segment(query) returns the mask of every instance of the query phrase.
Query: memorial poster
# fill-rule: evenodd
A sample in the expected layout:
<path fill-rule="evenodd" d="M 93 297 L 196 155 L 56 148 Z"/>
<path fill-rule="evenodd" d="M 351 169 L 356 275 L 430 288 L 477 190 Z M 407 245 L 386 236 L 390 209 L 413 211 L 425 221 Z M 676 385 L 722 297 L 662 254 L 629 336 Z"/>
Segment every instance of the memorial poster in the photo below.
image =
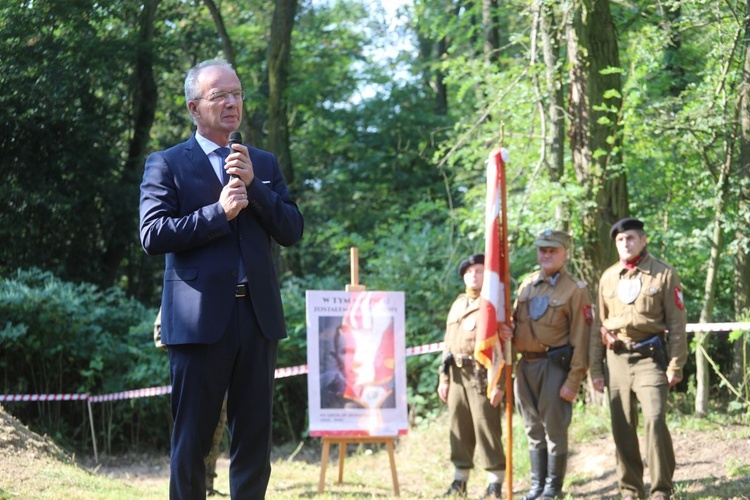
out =
<path fill-rule="evenodd" d="M 311 436 L 341 435 L 364 436 L 391 436 L 407 433 L 405 341 L 405 304 L 403 292 L 368 291 L 358 292 L 328 291 L 307 291 L 308 394 Z"/>

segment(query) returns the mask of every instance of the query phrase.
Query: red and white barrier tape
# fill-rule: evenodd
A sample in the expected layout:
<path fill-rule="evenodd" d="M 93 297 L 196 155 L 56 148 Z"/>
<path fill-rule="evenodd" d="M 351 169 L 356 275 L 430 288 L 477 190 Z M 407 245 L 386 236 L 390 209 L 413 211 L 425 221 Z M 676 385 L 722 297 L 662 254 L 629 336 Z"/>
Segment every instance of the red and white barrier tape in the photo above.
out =
<path fill-rule="evenodd" d="M 275 379 L 299 375 L 308 373 L 308 365 L 299 365 L 299 366 L 280 368 L 275 369 Z"/>
<path fill-rule="evenodd" d="M 89 394 L 26 394 L 4 395 L 0 395 L 0 402 L 27 402 L 50 401 L 62 401 L 85 400 L 90 398 Z"/>
<path fill-rule="evenodd" d="M 430 353 L 437 352 L 441 352 L 444 347 L 444 342 L 435 343 L 419 346 L 414 347 L 410 347 L 406 349 L 406 356 L 410 356 Z"/>
<path fill-rule="evenodd" d="M 64 401 L 87 400 L 93 403 L 157 396 L 171 393 L 171 386 L 168 385 L 94 396 L 87 394 L 30 394 L 0 395 L 0 402 Z M 725 332 L 739 330 L 750 330 L 750 322 L 742 323 L 718 323 L 688 324 L 686 331 L 690 333 L 705 332 Z M 444 343 L 441 342 L 406 348 L 406 357 L 443 351 Z M 284 378 L 308 373 L 308 365 L 298 365 L 298 366 L 279 368 L 275 370 L 275 378 Z"/>
<path fill-rule="evenodd" d="M 697 332 L 726 332 L 735 331 L 750 330 L 750 322 L 744 322 L 742 323 L 714 323 L 692 324 L 688 324 L 686 330 L 688 333 Z"/>
<path fill-rule="evenodd" d="M 167 385 L 168 386 L 160 386 L 147 388 L 136 390 L 132 390 L 95 396 L 92 396 L 88 399 L 92 402 L 117 401 L 117 400 L 132 399 L 162 395 L 171 393 L 171 386 Z"/>

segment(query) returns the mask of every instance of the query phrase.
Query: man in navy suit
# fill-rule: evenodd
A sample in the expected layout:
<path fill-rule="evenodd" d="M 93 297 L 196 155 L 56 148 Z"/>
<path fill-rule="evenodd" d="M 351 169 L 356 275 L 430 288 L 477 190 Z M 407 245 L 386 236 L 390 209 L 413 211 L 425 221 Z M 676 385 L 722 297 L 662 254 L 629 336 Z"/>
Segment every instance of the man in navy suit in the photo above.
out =
<path fill-rule="evenodd" d="M 302 238 L 303 219 L 286 186 L 274 154 L 236 143 L 228 151 L 229 135 L 240 126 L 244 94 L 234 69 L 225 61 L 219 59 L 202 62 L 190 70 L 184 83 L 187 106 L 198 130 L 185 142 L 147 157 L 141 188 L 140 209 L 140 235 L 142 246 L 148 255 L 166 255 L 162 301 L 162 340 L 169 350 L 174 426 L 171 444 L 170 498 L 183 499 L 206 498 L 204 457 L 208 455 L 225 393 L 230 434 L 230 486 L 232 499 L 264 498 L 270 474 L 270 459 L 273 387 L 278 341 L 286 336 L 280 292 L 272 253 L 272 239 L 284 246 L 291 246 Z"/>

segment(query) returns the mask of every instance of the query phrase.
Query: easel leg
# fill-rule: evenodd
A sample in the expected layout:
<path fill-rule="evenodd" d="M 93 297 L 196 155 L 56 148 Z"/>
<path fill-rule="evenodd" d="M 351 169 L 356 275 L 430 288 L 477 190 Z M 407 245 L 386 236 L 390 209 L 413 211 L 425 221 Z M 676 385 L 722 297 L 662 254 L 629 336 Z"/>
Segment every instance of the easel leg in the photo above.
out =
<path fill-rule="evenodd" d="M 321 470 L 318 489 L 318 494 L 322 494 L 324 490 L 326 469 L 328 461 L 329 456 L 330 444 L 329 440 L 324 437 L 322 440 L 323 444 L 321 463 Z"/>
<path fill-rule="evenodd" d="M 331 443 L 339 445 L 339 454 L 338 463 L 339 467 L 338 484 L 342 484 L 344 467 L 348 443 L 385 443 L 389 458 L 393 488 L 395 496 L 400 496 L 400 492 L 395 460 L 394 441 L 394 437 L 358 437 L 322 437 L 322 443 L 321 472 L 318 489 L 318 494 L 322 494 L 325 486 L 325 475 L 329 457 Z"/>
<path fill-rule="evenodd" d="M 347 446 L 347 442 L 347 440 L 339 441 L 339 459 L 338 480 L 338 484 L 341 484 L 343 481 L 343 477 L 344 463 L 346 456 Z"/>
<path fill-rule="evenodd" d="M 385 441 L 389 457 L 390 463 L 393 486 L 395 496 L 400 496 L 399 485 L 396 468 L 394 450 L 394 443 L 392 438 Z"/>

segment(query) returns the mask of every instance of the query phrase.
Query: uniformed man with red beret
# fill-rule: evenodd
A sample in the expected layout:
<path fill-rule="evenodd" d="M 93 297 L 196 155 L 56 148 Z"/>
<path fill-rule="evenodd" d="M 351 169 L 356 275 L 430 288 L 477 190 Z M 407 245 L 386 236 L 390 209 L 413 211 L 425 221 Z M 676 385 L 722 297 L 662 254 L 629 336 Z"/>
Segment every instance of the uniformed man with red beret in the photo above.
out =
<path fill-rule="evenodd" d="M 649 254 L 643 221 L 626 217 L 613 225 L 610 234 L 615 243 L 620 260 L 604 272 L 599 282 L 597 327 L 591 337 L 590 374 L 595 389 L 602 393 L 606 382 L 609 394 L 612 430 L 616 446 L 618 485 L 623 499 L 646 498 L 642 460 L 637 433 L 639 402 L 642 410 L 646 449 L 645 456 L 651 480 L 650 499 L 667 500 L 673 493 L 673 478 L 676 462 L 670 434 L 666 421 L 668 389 L 684 378 L 682 370 L 687 358 L 686 315 L 680 278 L 673 267 Z"/>

